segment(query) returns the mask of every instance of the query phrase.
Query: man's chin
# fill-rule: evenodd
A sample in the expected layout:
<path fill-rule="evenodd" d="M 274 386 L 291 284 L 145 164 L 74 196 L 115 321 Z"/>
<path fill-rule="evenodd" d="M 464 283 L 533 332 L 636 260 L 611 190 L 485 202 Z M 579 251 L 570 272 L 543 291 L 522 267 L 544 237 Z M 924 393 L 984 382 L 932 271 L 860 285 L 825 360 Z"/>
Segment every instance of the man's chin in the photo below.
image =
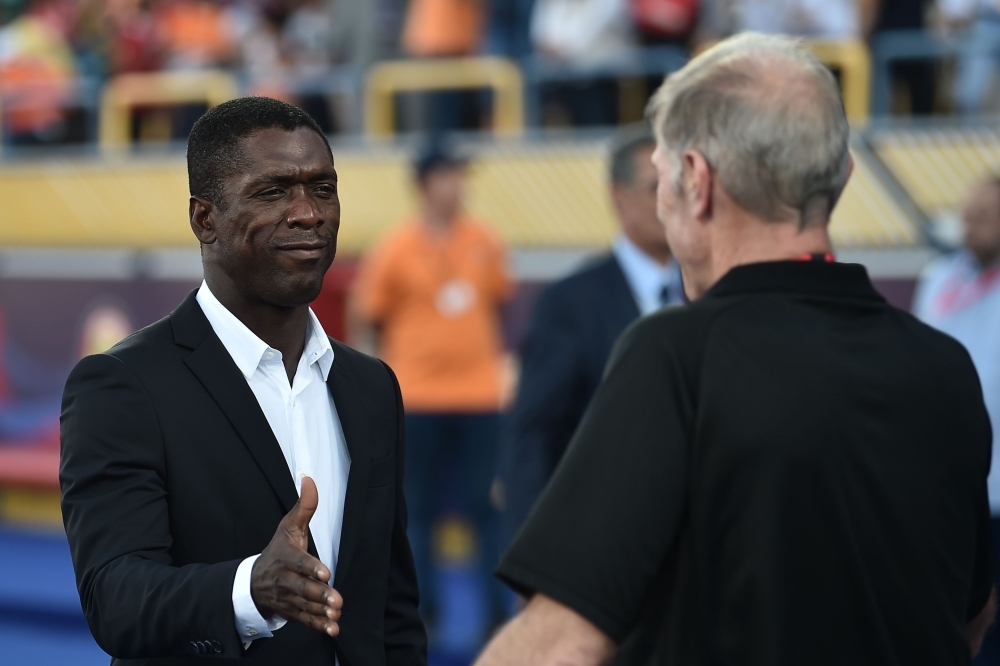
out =
<path fill-rule="evenodd" d="M 297 273 L 277 278 L 269 290 L 272 296 L 271 302 L 286 307 L 298 307 L 312 303 L 319 295 L 322 289 L 326 270 L 303 273 Z"/>

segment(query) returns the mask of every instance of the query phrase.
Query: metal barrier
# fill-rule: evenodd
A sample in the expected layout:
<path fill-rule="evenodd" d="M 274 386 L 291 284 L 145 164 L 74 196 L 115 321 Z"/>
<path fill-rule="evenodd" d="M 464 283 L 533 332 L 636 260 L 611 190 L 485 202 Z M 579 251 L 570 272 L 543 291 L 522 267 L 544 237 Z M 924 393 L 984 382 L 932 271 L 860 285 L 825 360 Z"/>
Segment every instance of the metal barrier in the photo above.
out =
<path fill-rule="evenodd" d="M 832 41 L 806 40 L 805 44 L 828 66 L 837 70 L 839 74 L 843 100 L 847 117 L 853 123 L 864 123 L 868 119 L 870 107 L 872 67 L 870 53 L 866 45 L 859 41 Z"/>
<path fill-rule="evenodd" d="M 689 59 L 688 53 L 682 47 L 672 46 L 662 46 L 637 49 L 628 53 L 621 59 L 610 63 L 589 67 L 582 67 L 539 56 L 530 56 L 521 62 L 527 85 L 527 114 L 530 126 L 539 126 L 541 121 L 541 88 L 546 84 L 630 77 L 664 76 L 683 67 Z"/>
<path fill-rule="evenodd" d="M 929 60 L 948 57 L 989 54 L 1000 57 L 1000 48 L 990 45 L 967 40 L 960 37 L 946 38 L 921 30 L 899 30 L 882 33 L 873 38 L 871 48 L 874 72 L 872 91 L 872 115 L 876 117 L 889 115 L 892 81 L 892 65 L 898 62 L 909 60 Z"/>
<path fill-rule="evenodd" d="M 365 132 L 370 136 L 389 136 L 395 132 L 394 97 L 397 93 L 410 92 L 491 88 L 495 93 L 494 131 L 504 133 L 519 133 L 524 127 L 523 79 L 517 64 L 509 59 L 493 57 L 415 60 L 386 62 L 373 66 L 369 71 L 365 87 Z"/>
<path fill-rule="evenodd" d="M 130 144 L 131 113 L 134 107 L 142 105 L 175 105 L 191 103 L 204 103 L 211 107 L 239 96 L 239 87 L 235 78 L 227 72 L 218 69 L 192 72 L 163 72 L 120 75 L 109 80 L 105 86 L 101 101 L 99 136 L 99 143 L 103 149 L 120 149 Z"/>

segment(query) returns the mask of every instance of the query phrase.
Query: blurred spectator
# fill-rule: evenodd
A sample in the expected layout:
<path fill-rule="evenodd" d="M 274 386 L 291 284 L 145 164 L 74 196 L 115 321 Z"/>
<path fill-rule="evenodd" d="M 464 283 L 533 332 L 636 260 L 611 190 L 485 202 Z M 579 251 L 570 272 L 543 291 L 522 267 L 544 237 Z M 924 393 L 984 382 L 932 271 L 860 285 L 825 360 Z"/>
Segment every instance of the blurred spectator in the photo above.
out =
<path fill-rule="evenodd" d="M 69 42 L 69 37 L 75 24 L 77 6 L 73 0 L 33 0 L 22 15 L 0 30 L 0 97 L 3 101 L 3 126 L 6 139 L 18 143 L 44 143 L 61 139 L 65 133 L 65 105 L 71 99 L 73 79 L 76 73 L 74 58 Z"/>
<path fill-rule="evenodd" d="M 926 15 L 929 5 L 934 5 L 933 0 L 866 0 L 862 5 L 862 24 L 865 34 L 876 37 L 882 33 L 899 30 L 924 30 L 926 25 Z M 927 115 L 933 111 L 934 97 L 934 65 L 932 61 L 918 59 L 894 62 L 892 66 L 892 75 L 894 82 L 903 83 L 908 94 L 909 108 L 910 114 Z"/>
<path fill-rule="evenodd" d="M 532 11 L 536 0 L 513 0 L 497 1 L 490 2 L 490 16 L 488 22 L 488 44 L 487 49 L 489 53 L 517 59 L 524 58 L 531 53 L 530 27 Z"/>
<path fill-rule="evenodd" d="M 106 7 L 107 22 L 110 33 L 110 59 L 109 68 L 111 74 L 155 71 L 163 67 L 165 56 L 165 44 L 160 30 L 147 0 L 108 0 Z"/>
<path fill-rule="evenodd" d="M 535 51 L 544 59 L 567 66 L 584 69 L 615 64 L 627 58 L 636 45 L 636 36 L 626 0 L 537 0 L 532 17 L 531 36 Z M 573 125 L 582 126 L 615 124 L 618 118 L 617 107 L 618 98 L 616 80 L 602 79 L 551 86 L 544 105 L 559 108 L 546 110 L 546 115 L 563 114 Z"/>
<path fill-rule="evenodd" d="M 786 34 L 806 37 L 836 39 L 851 39 L 860 37 L 862 27 L 858 0 L 713 0 L 706 2 L 704 19 L 707 36 L 714 40 L 744 31 L 751 31 L 772 34 Z"/>
<path fill-rule="evenodd" d="M 475 55 L 480 51 L 484 30 L 486 0 L 410 0 L 402 38 L 404 50 L 409 55 L 417 57 L 454 57 Z M 477 93 L 468 91 L 443 91 L 424 96 L 422 106 L 410 110 L 410 124 L 438 133 L 460 129 L 477 129 L 483 124 Z"/>
<path fill-rule="evenodd" d="M 555 469 L 601 379 L 614 342 L 631 322 L 664 306 L 684 303 L 680 271 L 671 257 L 663 226 L 656 216 L 656 172 L 650 160 L 656 141 L 645 126 L 622 131 L 614 140 L 610 162 L 611 194 L 622 230 L 609 253 L 578 272 L 548 287 L 538 299 L 522 350 L 522 371 L 515 405 L 506 422 L 502 438 L 499 470 L 501 514 L 504 542 L 511 541 Z"/>
<path fill-rule="evenodd" d="M 404 30 L 403 41 L 406 52 L 412 56 L 425 57 L 439 57 L 473 55 L 479 51 L 483 28 L 485 7 L 484 0 L 411 0 Z"/>
<path fill-rule="evenodd" d="M 646 45 L 675 44 L 685 44 L 696 24 L 701 3 L 700 0 L 630 0 L 629 5 L 641 42 Z"/>
<path fill-rule="evenodd" d="M 967 349 L 979 374 L 986 406 L 993 424 L 993 461 L 1000 460 L 1000 180 L 992 179 L 977 185 L 970 193 L 963 209 L 964 247 L 960 252 L 931 264 L 922 275 L 915 300 L 914 312 L 921 319 L 959 340 Z M 995 461 L 988 479 L 989 498 L 991 507 L 995 565 L 994 580 L 1000 580 L 1000 466 Z M 1000 664 L 1000 634 L 995 627 L 987 636 L 982 652 L 974 663 L 983 666 Z"/>
<path fill-rule="evenodd" d="M 463 211 L 464 164 L 439 146 L 421 156 L 416 166 L 421 209 L 416 218 L 393 231 L 374 248 L 361 267 L 354 297 L 352 343 L 363 342 L 365 324 L 378 327 L 380 354 L 398 375 L 406 413 L 407 449 L 406 491 L 409 508 L 409 533 L 421 589 L 421 612 L 427 619 L 454 614 L 441 607 L 433 574 L 431 535 L 435 521 L 442 517 L 450 490 L 458 491 L 458 510 L 474 524 L 478 540 L 477 599 L 488 600 L 495 618 L 505 615 L 502 590 L 492 578 L 492 568 L 498 561 L 496 514 L 489 501 L 489 490 L 495 472 L 504 362 L 499 310 L 511 293 L 503 247 L 493 232 Z M 477 631 L 477 647 L 487 637 L 490 611 L 479 614 L 486 620 Z"/>
<path fill-rule="evenodd" d="M 217 67 L 232 63 L 236 54 L 235 26 L 231 16 L 222 1 L 196 0 L 158 0 L 154 9 L 166 46 L 166 66 L 171 69 L 195 69 Z"/>
<path fill-rule="evenodd" d="M 1000 0 L 937 0 L 941 18 L 950 31 L 966 31 L 963 37 L 978 53 L 960 58 L 955 80 L 954 97 L 957 108 L 964 114 L 980 113 L 992 88 L 991 84 L 996 71 L 997 54 L 1000 49 Z"/>
<path fill-rule="evenodd" d="M 325 0 L 292 0 L 288 3 L 291 10 L 284 27 L 282 39 L 289 63 L 298 78 L 314 78 L 320 76 L 329 70 L 334 60 L 334 25 L 333 4 Z"/>

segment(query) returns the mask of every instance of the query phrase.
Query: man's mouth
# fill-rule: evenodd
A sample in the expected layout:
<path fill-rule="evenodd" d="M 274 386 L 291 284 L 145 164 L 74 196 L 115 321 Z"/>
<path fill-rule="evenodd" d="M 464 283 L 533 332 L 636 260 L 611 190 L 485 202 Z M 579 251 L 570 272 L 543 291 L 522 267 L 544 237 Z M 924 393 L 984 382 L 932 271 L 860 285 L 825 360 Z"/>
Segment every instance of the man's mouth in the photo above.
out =
<path fill-rule="evenodd" d="M 320 241 L 303 241 L 284 243 L 277 246 L 278 250 L 296 259 L 309 260 L 319 259 L 323 256 L 329 243 L 325 241 Z"/>

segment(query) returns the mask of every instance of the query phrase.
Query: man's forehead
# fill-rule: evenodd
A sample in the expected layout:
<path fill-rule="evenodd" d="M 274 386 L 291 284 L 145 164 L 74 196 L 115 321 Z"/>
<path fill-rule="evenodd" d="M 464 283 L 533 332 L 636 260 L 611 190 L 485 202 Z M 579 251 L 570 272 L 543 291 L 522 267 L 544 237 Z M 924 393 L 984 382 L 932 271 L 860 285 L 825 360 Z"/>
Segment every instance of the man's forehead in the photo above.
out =
<path fill-rule="evenodd" d="M 287 131 L 281 128 L 270 128 L 259 130 L 241 139 L 239 145 L 239 150 L 250 165 L 269 164 L 273 166 L 280 164 L 311 166 L 321 164 L 326 167 L 333 167 L 333 161 L 331 153 L 324 139 L 309 127 L 299 127 L 292 131 Z"/>

